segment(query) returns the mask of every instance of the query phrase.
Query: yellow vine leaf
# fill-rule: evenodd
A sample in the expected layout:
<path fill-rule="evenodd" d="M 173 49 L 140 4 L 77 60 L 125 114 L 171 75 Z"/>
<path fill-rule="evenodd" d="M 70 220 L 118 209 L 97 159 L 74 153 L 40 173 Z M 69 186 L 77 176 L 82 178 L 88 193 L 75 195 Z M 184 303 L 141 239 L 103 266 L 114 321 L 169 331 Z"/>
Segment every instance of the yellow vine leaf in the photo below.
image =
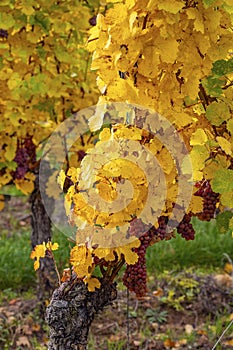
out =
<path fill-rule="evenodd" d="M 11 170 L 8 168 L 3 176 L 0 177 L 0 187 L 9 183 L 12 179 Z"/>
<path fill-rule="evenodd" d="M 57 183 L 58 183 L 61 189 L 63 189 L 66 177 L 66 175 L 63 169 L 62 169 L 59 174 L 57 179 Z"/>
<path fill-rule="evenodd" d="M 206 134 L 204 130 L 199 128 L 192 134 L 192 135 L 190 139 L 190 145 L 194 146 L 195 145 L 204 145 L 207 141 L 208 139 Z"/>
<path fill-rule="evenodd" d="M 142 138 L 142 130 L 136 127 L 131 127 L 129 128 L 124 125 L 118 125 L 114 133 L 114 138 L 119 139 L 123 138 L 124 139 L 137 140 L 141 140 Z"/>
<path fill-rule="evenodd" d="M 23 179 L 18 179 L 14 180 L 15 184 L 17 189 L 22 190 L 20 191 L 26 195 L 31 194 L 34 189 L 34 185 L 35 175 L 29 172 L 25 174 L 25 178 Z"/>
<path fill-rule="evenodd" d="M 158 8 L 161 10 L 165 10 L 167 12 L 171 12 L 169 13 L 175 14 L 179 12 L 183 7 L 184 5 L 182 1 L 176 1 L 164 0 L 158 4 Z"/>
<path fill-rule="evenodd" d="M 199 213 L 203 211 L 203 198 L 202 198 L 198 196 L 192 195 L 189 205 L 188 212 L 190 211 L 191 212 L 194 214 Z"/>
<path fill-rule="evenodd" d="M 87 285 L 88 289 L 88 291 L 93 292 L 94 292 L 96 288 L 100 288 L 101 284 L 99 280 L 98 279 L 93 277 L 89 275 L 90 276 L 87 276 L 84 280 L 84 281 Z"/>
<path fill-rule="evenodd" d="M 209 152 L 205 146 L 197 145 L 195 146 L 193 146 L 193 148 L 190 153 L 192 163 L 193 171 L 193 177 L 194 181 L 198 181 L 202 180 L 203 174 L 202 172 L 205 166 L 205 162 L 209 157 Z"/>
<path fill-rule="evenodd" d="M 94 255 L 101 259 L 103 258 L 107 261 L 114 261 L 116 258 L 116 254 L 115 256 L 114 251 L 117 255 L 119 261 L 123 255 L 127 264 L 134 264 L 138 261 L 138 257 L 137 253 L 133 252 L 132 249 L 134 248 L 138 248 L 140 245 L 140 241 L 138 238 L 134 238 L 131 242 L 123 246 L 117 247 L 119 248 L 112 247 L 114 248 L 96 248 L 93 252 Z"/>
<path fill-rule="evenodd" d="M 79 168 L 71 167 L 68 169 L 67 175 L 72 179 L 70 180 L 74 183 L 76 183 L 78 181 L 79 173 L 80 175 L 80 170 Z"/>
<path fill-rule="evenodd" d="M 46 250 L 51 250 L 49 251 L 56 250 L 57 250 L 59 246 L 58 243 L 46 242 L 48 243 L 42 242 L 44 243 L 35 246 L 33 251 L 31 252 L 30 257 L 32 259 L 36 259 L 34 263 L 34 270 L 38 270 L 40 266 L 40 258 L 44 258 L 46 253 Z"/>
<path fill-rule="evenodd" d="M 100 141 L 105 141 L 109 140 L 111 136 L 111 132 L 109 128 L 105 128 L 100 132 L 99 137 Z"/>
<path fill-rule="evenodd" d="M 100 259 L 104 258 L 107 261 L 114 261 L 116 257 L 115 257 L 114 253 L 114 249 L 112 248 L 99 248 L 99 247 L 95 249 L 93 253 L 94 253 L 94 255 L 98 257 Z"/>
<path fill-rule="evenodd" d="M 106 201 L 111 202 L 117 198 L 116 183 L 116 182 L 111 181 L 110 179 L 108 183 L 106 183 L 105 184 L 104 179 L 100 179 L 102 180 L 96 185 L 96 187 L 98 190 L 100 196 Z"/>
<path fill-rule="evenodd" d="M 56 243 L 53 243 L 49 241 L 49 242 L 46 243 L 46 247 L 48 250 L 52 250 L 53 251 L 58 249 L 59 248 L 59 244 L 55 242 Z"/>
<path fill-rule="evenodd" d="M 140 240 L 136 238 L 132 241 L 132 242 L 128 244 L 121 247 L 115 249 L 115 250 L 120 260 L 121 255 L 123 255 L 127 264 L 134 264 L 138 261 L 138 257 L 137 253 L 133 252 L 132 249 L 140 246 Z"/>
<path fill-rule="evenodd" d="M 2 195 L 0 195 L 0 211 L 2 211 L 3 210 L 5 205 L 4 202 L 4 196 Z"/>
<path fill-rule="evenodd" d="M 92 254 L 90 249 L 84 244 L 80 244 L 73 247 L 70 253 L 70 262 L 78 278 L 83 278 L 89 275 L 90 272 L 92 267 L 93 262 L 92 259 Z"/>
<path fill-rule="evenodd" d="M 92 206 L 87 203 L 82 193 L 75 193 L 71 199 L 71 197 L 70 196 L 68 205 L 70 209 L 70 206 L 73 198 L 74 205 L 73 216 L 81 217 L 81 218 L 84 222 L 86 221 L 90 224 L 92 225 L 94 221 L 95 214 L 95 210 Z"/>
<path fill-rule="evenodd" d="M 17 145 L 17 139 L 16 137 L 12 137 L 11 139 L 11 143 L 7 145 L 6 150 L 4 156 L 5 154 L 5 159 L 8 161 L 12 161 L 14 158 L 16 153 Z"/>
<path fill-rule="evenodd" d="M 226 138 L 219 136 L 217 137 L 216 138 L 216 139 L 218 142 L 222 150 L 228 155 L 232 156 L 232 145 Z"/>
<path fill-rule="evenodd" d="M 88 120 L 89 127 L 92 132 L 93 132 L 101 128 L 103 121 L 104 115 L 106 111 L 106 105 L 104 104 L 105 100 L 104 97 L 100 96 L 98 106 L 96 107 L 94 115 Z"/>
<path fill-rule="evenodd" d="M 69 217 L 72 201 L 75 190 L 75 188 L 73 184 L 72 186 L 70 186 L 66 195 L 65 196 L 65 200 L 64 204 L 67 217 L 68 215 Z"/>

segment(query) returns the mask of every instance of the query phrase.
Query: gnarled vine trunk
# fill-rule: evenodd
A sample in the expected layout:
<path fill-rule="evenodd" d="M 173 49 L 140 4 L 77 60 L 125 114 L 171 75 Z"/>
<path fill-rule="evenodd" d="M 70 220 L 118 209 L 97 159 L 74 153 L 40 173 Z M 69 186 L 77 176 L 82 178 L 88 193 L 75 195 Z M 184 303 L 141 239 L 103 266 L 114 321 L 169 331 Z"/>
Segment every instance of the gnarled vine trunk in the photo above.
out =
<path fill-rule="evenodd" d="M 48 350 L 87 350 L 89 328 L 96 314 L 116 299 L 117 293 L 116 284 L 101 279 L 101 287 L 93 292 L 89 292 L 86 285 L 81 281 L 75 281 L 71 279 L 70 281 L 62 283 L 61 286 L 54 291 L 51 301 L 46 311 L 46 320 L 50 328 L 50 334 Z"/>
<path fill-rule="evenodd" d="M 37 168 L 35 175 L 36 175 L 34 191 L 32 192 L 30 197 L 31 209 L 31 223 L 32 229 L 31 240 L 32 248 L 41 243 L 51 241 L 51 222 L 48 214 L 45 209 L 41 196 L 39 186 L 39 172 Z M 47 299 L 49 300 L 51 296 L 53 291 L 57 286 L 57 278 L 53 262 L 51 258 L 46 257 L 40 260 L 40 268 L 37 273 L 38 278 L 37 287 L 37 296 L 40 301 L 44 301 Z M 52 198 L 50 205 L 52 210 L 54 204 Z"/>

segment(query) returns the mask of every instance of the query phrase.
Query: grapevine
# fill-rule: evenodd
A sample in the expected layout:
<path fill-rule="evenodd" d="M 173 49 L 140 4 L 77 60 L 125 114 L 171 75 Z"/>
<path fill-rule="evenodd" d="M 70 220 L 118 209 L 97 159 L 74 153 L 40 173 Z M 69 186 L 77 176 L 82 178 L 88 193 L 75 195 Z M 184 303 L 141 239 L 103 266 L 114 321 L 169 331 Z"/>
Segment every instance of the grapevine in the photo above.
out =
<path fill-rule="evenodd" d="M 192 215 L 190 212 L 189 214 L 185 214 L 183 219 L 182 220 L 179 224 L 177 228 L 177 232 L 184 238 L 187 240 L 192 240 L 194 239 L 195 231 L 192 225 L 191 220 Z"/>
<path fill-rule="evenodd" d="M 204 180 L 204 181 L 199 182 L 195 185 L 198 189 L 195 193 L 196 196 L 200 196 L 204 199 L 203 206 L 203 210 L 198 216 L 199 219 L 205 221 L 209 221 L 215 217 L 215 214 L 217 209 L 217 205 L 219 201 L 219 194 L 214 192 L 213 191 L 210 184 L 208 180 Z"/>
<path fill-rule="evenodd" d="M 74 144 L 57 179 L 58 183 L 65 195 L 65 209 L 75 233 L 74 241 L 76 245 L 71 252 L 71 265 L 78 278 L 85 282 L 91 292 L 100 285 L 95 275 L 95 267 L 99 266 L 103 276 L 112 281 L 121 267 L 125 262 L 126 270 L 123 279 L 126 286 L 138 296 L 146 294 L 146 250 L 152 244 L 175 237 L 175 231 L 187 240 L 194 240 L 195 233 L 191 217 L 196 216 L 202 220 L 209 221 L 216 217 L 217 213 L 233 206 L 232 183 L 233 128 L 232 115 L 232 42 L 231 38 L 232 16 L 228 0 L 221 2 L 200 0 L 193 2 L 180 0 L 159 2 L 130 0 L 113 2 L 107 0 L 105 9 L 102 14 L 91 13 L 88 20 L 90 28 L 87 48 L 92 56 L 91 68 L 96 74 L 99 99 L 96 109 L 88 121 L 90 135 L 84 134 L 88 147 L 81 141 Z M 124 209 L 108 212 L 107 204 L 117 199 L 117 187 L 126 185 L 127 181 L 131 182 L 134 191 L 129 205 Z M 104 118 L 114 110 L 114 103 L 125 102 L 124 108 L 112 115 L 122 117 L 115 123 L 103 123 Z M 155 215 L 152 219 L 145 214 L 145 220 L 140 217 L 148 198 L 157 200 L 157 205 L 150 211 Z M 88 201 L 86 183 L 91 184 L 91 194 L 99 194 L 99 202 Z M 148 153 L 142 170 L 139 166 L 143 153 Z M 162 198 L 162 184 L 166 189 L 166 198 Z M 100 211 L 100 204 L 105 201 L 106 210 Z M 184 204 L 187 193 L 191 193 L 188 203 Z M 157 163 L 152 167 L 152 158 L 156 158 Z M 105 230 L 109 230 L 112 234 L 104 235 Z M 139 107 L 143 101 L 144 110 Z M 125 194 L 131 192 L 126 187 Z M 156 112 L 150 117 L 151 110 Z M 101 161 L 106 156 L 106 163 Z M 228 185 L 224 185 L 225 177 Z M 184 181 L 181 187 L 181 177 Z"/>

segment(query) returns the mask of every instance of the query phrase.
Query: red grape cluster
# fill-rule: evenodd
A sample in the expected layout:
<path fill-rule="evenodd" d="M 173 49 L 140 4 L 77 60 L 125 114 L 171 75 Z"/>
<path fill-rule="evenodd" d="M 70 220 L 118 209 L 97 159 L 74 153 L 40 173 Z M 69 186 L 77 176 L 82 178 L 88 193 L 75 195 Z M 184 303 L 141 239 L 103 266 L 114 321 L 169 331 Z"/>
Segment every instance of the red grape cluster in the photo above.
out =
<path fill-rule="evenodd" d="M 89 19 L 89 21 L 90 25 L 95 26 L 97 21 L 97 16 L 95 15 L 93 16 Z"/>
<path fill-rule="evenodd" d="M 29 168 L 30 163 L 32 163 L 36 161 L 36 157 L 35 146 L 33 143 L 31 138 L 27 138 L 21 146 L 17 148 L 16 155 L 14 159 L 14 160 L 17 164 L 17 167 L 14 175 L 16 179 L 23 179 L 25 175 Z"/>
<path fill-rule="evenodd" d="M 165 238 L 167 233 L 167 229 L 168 217 L 166 216 L 160 216 L 158 219 L 158 225 L 159 225 L 157 229 L 156 230 L 155 235 L 159 237 L 158 238 L 162 240 L 163 239 Z"/>
<path fill-rule="evenodd" d="M 185 214 L 182 220 L 179 224 L 177 228 L 177 232 L 184 238 L 187 240 L 192 240 L 194 239 L 195 231 L 192 225 L 191 220 L 192 215 L 190 212 L 189 214 Z"/>
<path fill-rule="evenodd" d="M 130 227 L 128 231 L 129 235 L 132 236 L 138 237 L 141 243 L 139 247 L 134 249 L 134 251 L 138 256 L 138 260 L 136 264 L 132 265 L 127 265 L 123 278 L 123 282 L 126 287 L 131 291 L 135 292 L 137 297 L 143 297 L 146 293 L 147 289 L 146 284 L 147 280 L 146 263 L 146 250 L 149 245 L 152 238 L 153 234 L 148 225 L 144 224 L 141 220 L 136 218 L 130 223 Z"/>
<path fill-rule="evenodd" d="M 3 29 L 0 28 L 0 38 L 8 39 L 6 38 L 8 38 L 8 34 L 7 30 Z"/>
<path fill-rule="evenodd" d="M 23 147 L 19 148 L 18 147 L 14 160 L 17 164 L 17 167 L 15 173 L 15 177 L 16 179 L 20 179 L 24 178 L 25 175 L 28 170 L 28 160 L 29 156 L 27 152 L 27 149 Z"/>
<path fill-rule="evenodd" d="M 203 211 L 199 214 L 197 215 L 199 219 L 205 221 L 209 221 L 214 218 L 216 209 L 216 204 L 218 203 L 219 199 L 219 194 L 214 192 L 213 191 L 210 184 L 208 180 L 202 180 L 195 185 L 198 189 L 195 195 L 203 198 Z"/>
<path fill-rule="evenodd" d="M 147 280 L 146 263 L 146 251 L 152 240 L 155 237 L 159 239 L 164 239 L 166 235 L 166 231 L 168 218 L 165 216 L 161 216 L 158 220 L 159 228 L 152 227 L 142 222 L 141 219 L 135 219 L 130 223 L 130 227 L 128 232 L 130 236 L 134 236 L 138 237 L 141 243 L 139 247 L 134 249 L 138 256 L 138 260 L 136 264 L 132 265 L 127 265 L 123 278 L 123 282 L 126 287 L 131 291 L 135 292 L 137 297 L 142 297 L 146 294 L 147 288 L 146 284 Z"/>
<path fill-rule="evenodd" d="M 129 291 L 136 293 L 136 297 L 142 297 L 146 294 L 147 290 L 146 282 L 147 282 L 146 262 L 145 255 L 139 251 L 136 252 L 139 256 L 137 263 L 133 265 L 127 265 L 123 278 L 123 282 L 126 287 L 127 287 Z"/>

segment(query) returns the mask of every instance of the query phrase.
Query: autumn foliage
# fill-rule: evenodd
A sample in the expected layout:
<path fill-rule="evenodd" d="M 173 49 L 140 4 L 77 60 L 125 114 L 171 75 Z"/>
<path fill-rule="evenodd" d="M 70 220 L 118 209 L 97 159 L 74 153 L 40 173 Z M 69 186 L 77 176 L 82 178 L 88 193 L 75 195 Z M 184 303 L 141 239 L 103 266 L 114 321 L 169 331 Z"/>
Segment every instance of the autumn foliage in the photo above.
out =
<path fill-rule="evenodd" d="M 103 1 L 96 18 L 98 4 L 94 1 L 93 8 L 81 1 L 70 1 L 52 5 L 43 2 L 25 6 L 16 3 L 14 10 L 12 6 L 3 4 L 1 41 L 0 80 L 4 86 L 4 93 L 1 97 L 3 116 L 0 127 L 2 141 L 0 185 L 5 185 L 12 182 L 25 193 L 32 192 L 34 179 L 33 168 L 40 157 L 41 143 L 48 138 L 58 124 L 62 122 L 73 113 L 97 101 L 97 90 L 94 82 L 99 90 L 97 108 L 89 123 L 90 130 L 71 152 L 82 152 L 80 158 L 73 154 L 60 172 L 59 178 L 53 177 L 49 181 L 58 182 L 65 195 L 65 208 L 70 224 L 77 228 L 74 239 L 76 244 L 71 251 L 71 266 L 78 279 L 83 280 L 91 291 L 100 286 L 99 280 L 94 276 L 97 265 L 105 279 L 113 280 L 125 262 L 127 266 L 125 284 L 139 296 L 141 292 L 134 289 L 139 280 L 145 286 L 145 255 L 147 247 L 162 239 L 170 239 L 174 234 L 174 230 L 168 230 L 170 223 L 175 222 L 174 228 L 186 239 L 194 239 L 191 219 L 193 215 L 208 221 L 214 218 L 226 229 L 233 228 L 233 214 L 228 209 L 233 207 L 233 115 L 233 57 L 232 34 L 233 8 L 231 0 L 166 0 L 162 1 L 142 0 Z M 103 211 L 87 202 L 82 186 L 89 182 L 96 185 L 91 188 L 109 203 L 117 198 L 117 186 L 125 181 L 131 181 L 134 192 L 131 203 L 116 213 Z M 151 181 L 145 176 L 152 173 L 147 158 L 141 170 L 136 158 L 142 158 L 143 150 L 158 160 L 166 187 L 166 198 L 158 195 L 161 172 L 152 174 Z M 155 185 L 152 194 L 159 196 L 154 212 L 157 219 L 153 223 L 150 219 L 136 221 L 148 199 L 149 182 Z M 123 102 L 126 107 L 121 111 L 125 123 L 114 125 L 102 125 L 104 115 L 115 108 L 114 103 Z M 171 148 L 160 138 L 165 134 L 167 141 L 176 133 L 183 144 L 182 149 L 177 141 Z M 103 156 L 111 153 L 115 156 L 100 169 L 95 166 Z M 189 192 L 189 204 L 185 205 L 178 200 L 180 192 L 185 195 Z M 132 162 L 122 157 L 120 145 L 124 144 Z M 110 248 L 105 244 L 110 238 L 100 234 L 107 229 L 112 231 Z M 143 114 L 143 109 L 156 111 L 156 120 Z M 172 155 L 172 150 L 180 154 L 180 164 Z M 27 169 L 19 172 L 20 163 L 27 164 Z M 180 173 L 186 181 L 186 185 L 180 186 Z M 146 129 L 147 119 L 154 132 Z M 106 149 L 106 142 L 115 147 Z"/>
<path fill-rule="evenodd" d="M 1 113 L 0 132 L 1 143 L 0 154 L 0 187 L 9 184 L 15 184 L 17 188 L 25 194 L 31 193 L 34 187 L 34 170 L 40 158 L 42 145 L 59 123 L 78 110 L 96 102 L 97 96 L 95 85 L 95 75 L 91 73 L 89 67 L 91 56 L 84 46 L 87 39 L 87 33 L 91 25 L 89 21 L 93 17 L 98 6 L 98 1 L 93 1 L 91 5 L 87 5 L 82 1 L 69 0 L 61 2 L 33 1 L 0 1 L 0 87 L 1 91 L 0 106 Z"/>

